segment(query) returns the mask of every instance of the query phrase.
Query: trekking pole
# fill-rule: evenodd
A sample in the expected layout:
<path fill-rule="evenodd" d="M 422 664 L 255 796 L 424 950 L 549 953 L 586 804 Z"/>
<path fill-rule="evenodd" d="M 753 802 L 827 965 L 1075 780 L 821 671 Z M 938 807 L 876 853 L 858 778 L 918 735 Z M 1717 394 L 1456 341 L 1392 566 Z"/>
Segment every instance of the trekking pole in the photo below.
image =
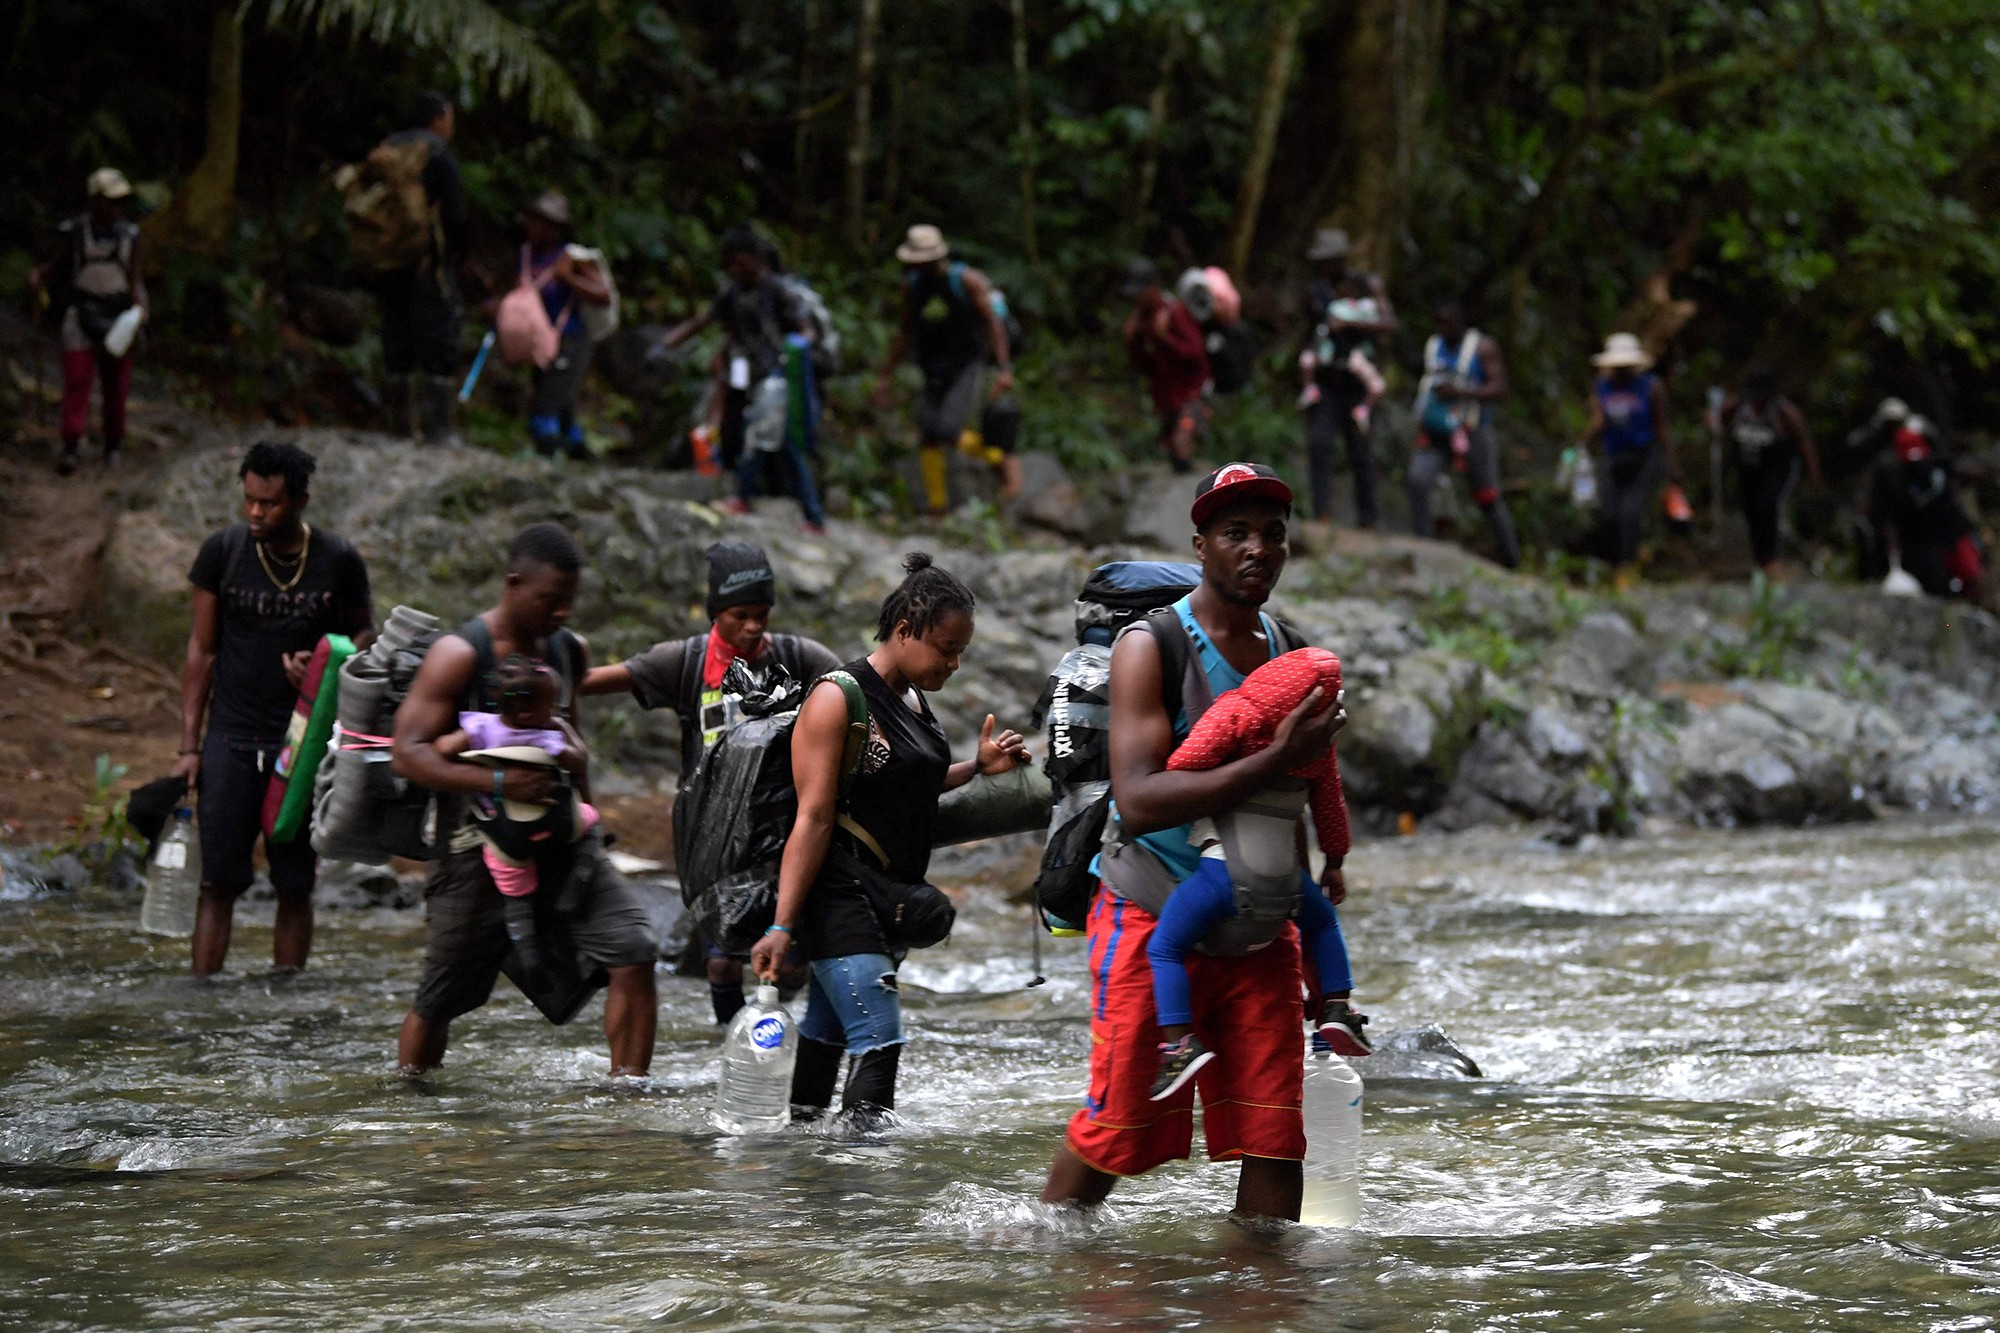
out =
<path fill-rule="evenodd" d="M 496 332 L 490 328 L 483 338 L 472 365 L 457 397 L 461 403 L 467 402 L 473 392 L 496 339 Z"/>
<path fill-rule="evenodd" d="M 1039 905 L 1031 901 L 1031 943 L 1033 976 L 1024 989 L 1031 989 L 1045 984 L 1046 978 L 1043 973 L 1042 950 L 1042 927 L 1039 919 Z"/>

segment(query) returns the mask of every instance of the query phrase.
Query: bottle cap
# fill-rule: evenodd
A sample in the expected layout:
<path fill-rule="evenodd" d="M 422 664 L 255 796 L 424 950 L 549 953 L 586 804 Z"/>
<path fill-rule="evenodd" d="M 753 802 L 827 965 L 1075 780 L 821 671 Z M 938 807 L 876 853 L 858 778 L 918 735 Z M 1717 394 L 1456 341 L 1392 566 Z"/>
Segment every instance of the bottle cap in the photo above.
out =
<path fill-rule="evenodd" d="M 189 806 L 183 805 L 176 808 L 174 813 L 177 818 L 190 821 L 193 817 L 193 809 Z"/>
<path fill-rule="evenodd" d="M 758 1004 L 767 1007 L 776 1006 L 780 1001 L 779 989 L 775 985 L 768 983 L 761 983 L 756 987 L 755 998 Z"/>

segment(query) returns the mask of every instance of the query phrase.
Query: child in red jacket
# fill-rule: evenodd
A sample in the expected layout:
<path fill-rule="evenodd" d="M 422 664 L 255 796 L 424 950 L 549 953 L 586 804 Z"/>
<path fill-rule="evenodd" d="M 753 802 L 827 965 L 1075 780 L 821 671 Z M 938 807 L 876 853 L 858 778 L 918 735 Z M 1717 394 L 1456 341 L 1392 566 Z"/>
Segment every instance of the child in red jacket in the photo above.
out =
<path fill-rule="evenodd" d="M 1162 1101 L 1181 1089 L 1214 1055 L 1193 1034 L 1186 954 L 1212 927 L 1237 915 L 1236 889 L 1213 821 L 1197 821 L 1191 837 L 1202 849 L 1201 869 L 1177 886 L 1161 912 L 1147 947 L 1154 983 L 1162 1068 L 1151 1097 Z M 1241 686 L 1222 695 L 1206 711 L 1168 761 L 1169 771 L 1210 769 L 1270 746 L 1280 723 L 1316 688 L 1335 707 L 1343 691 L 1338 657 L 1324 649 L 1304 648 L 1280 655 L 1250 674 Z M 1341 1055 L 1362 1056 L 1373 1050 L 1362 1031 L 1368 1020 L 1350 1007 L 1351 975 L 1337 916 L 1317 884 L 1302 873 L 1297 921 L 1302 951 L 1311 965 L 1320 1005 L 1315 1011 L 1320 1035 Z M 1336 755 L 1330 752 L 1288 775 L 1308 783 L 1308 799 L 1320 847 L 1330 863 L 1338 867 L 1349 850 L 1351 839 Z"/>

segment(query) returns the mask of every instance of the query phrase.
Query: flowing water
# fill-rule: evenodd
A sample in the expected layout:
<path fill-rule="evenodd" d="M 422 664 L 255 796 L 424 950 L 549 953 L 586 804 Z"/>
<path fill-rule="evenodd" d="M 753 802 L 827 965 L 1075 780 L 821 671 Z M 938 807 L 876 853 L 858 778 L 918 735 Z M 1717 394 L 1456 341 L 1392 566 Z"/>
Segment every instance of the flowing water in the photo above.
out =
<path fill-rule="evenodd" d="M 249 915 L 227 980 L 200 986 L 182 976 L 182 945 L 139 934 L 136 901 L 107 892 L 0 905 L 0 1322 L 12 1327 L 464 1327 L 913 1328 L 1247 1326 L 1311 1328 L 1990 1328 L 2000 1322 L 2000 943 L 2000 833 L 1979 824 L 1895 824 L 1813 832 L 1714 834 L 1556 853 L 1500 834 L 1363 846 L 1346 921 L 1375 1030 L 1441 1023 L 1486 1069 L 1485 1080 L 1372 1076 L 1367 1090 L 1362 1223 L 1350 1232 L 1247 1229 L 1226 1221 L 1232 1169 L 1180 1163 L 1122 1186 L 1099 1218 L 1052 1217 L 1031 1201 L 1081 1085 L 1087 1040 L 1080 945 L 1050 947 L 1047 986 L 1027 991 L 1026 921 L 974 889 L 953 943 L 908 964 L 904 1126 L 870 1139 L 794 1130 L 768 1140 L 722 1140 L 707 1125 L 719 1052 L 702 982 L 664 978 L 660 1054 L 649 1082 L 615 1088 L 590 1021 L 549 1029 L 511 991 L 459 1025 L 446 1070 L 411 1087 L 389 1073 L 395 1027 L 415 981 L 421 929 L 413 913 L 326 913 L 312 971 L 291 980 L 267 974 L 268 931 Z"/>

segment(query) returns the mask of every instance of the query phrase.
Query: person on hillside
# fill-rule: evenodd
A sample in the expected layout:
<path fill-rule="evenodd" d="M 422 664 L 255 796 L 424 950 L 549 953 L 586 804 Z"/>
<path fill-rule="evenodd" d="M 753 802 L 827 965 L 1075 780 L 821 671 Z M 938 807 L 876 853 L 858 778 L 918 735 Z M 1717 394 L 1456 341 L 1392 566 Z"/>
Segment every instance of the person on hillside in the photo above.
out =
<path fill-rule="evenodd" d="M 1507 369 L 1495 339 L 1471 327 L 1462 303 L 1451 299 L 1437 306 L 1433 333 L 1423 351 L 1423 374 L 1415 405 L 1416 430 L 1406 484 L 1415 535 L 1435 537 L 1430 504 L 1438 480 L 1449 468 L 1466 473 L 1474 502 L 1484 514 L 1500 565 L 1512 569 L 1520 564 L 1519 542 L 1507 504 L 1501 493 L 1499 446 L 1494 424 L 1495 409 L 1508 390 Z"/>
<path fill-rule="evenodd" d="M 1149 259 L 1135 258 L 1127 264 L 1121 291 L 1135 303 L 1123 326 L 1123 341 L 1133 368 L 1146 377 L 1158 425 L 1158 443 L 1174 472 L 1191 473 L 1196 443 L 1209 421 L 1210 367 L 1202 330 L 1187 306 L 1165 290 L 1158 267 Z"/>
<path fill-rule="evenodd" d="M 1610 530 L 1610 552 L 1615 567 L 1614 582 L 1621 589 L 1629 587 L 1637 578 L 1640 549 L 1663 476 L 1677 486 L 1681 475 L 1669 432 L 1664 384 L 1650 370 L 1652 359 L 1634 334 L 1614 332 L 1592 362 L 1600 370 L 1587 403 L 1588 423 L 1584 444 L 1601 443 L 1600 504 Z"/>
<path fill-rule="evenodd" d="M 1102 882 L 1091 909 L 1088 932 L 1093 1001 L 1089 1091 L 1055 1156 L 1042 1197 L 1046 1203 L 1091 1207 L 1103 1202 L 1117 1180 L 1190 1154 L 1194 1089 L 1151 1102 L 1160 1039 L 1147 948 L 1171 888 L 1198 870 L 1193 822 L 1231 812 L 1329 754 L 1345 711 L 1316 687 L 1278 724 L 1268 747 L 1211 768 L 1169 772 L 1169 759 L 1211 700 L 1238 686 L 1294 636 L 1262 611 L 1287 563 L 1292 492 L 1270 468 L 1233 462 L 1202 478 L 1190 512 L 1203 581 L 1173 607 L 1189 665 L 1177 690 L 1162 678 L 1164 652 L 1151 625 L 1118 639 L 1111 662 L 1109 743 L 1114 825 L 1098 867 Z M 1191 1028 L 1217 1056 L 1197 1076 L 1210 1159 L 1241 1159 L 1235 1209 L 1243 1215 L 1298 1219 L 1303 1184 L 1302 975 L 1297 930 L 1281 920 L 1255 951 L 1205 953 L 1191 964 Z M 1330 856 L 1319 882 L 1330 904 L 1345 900 L 1345 882 L 1338 858 Z M 1293 843 L 1303 873 L 1302 840 Z"/>
<path fill-rule="evenodd" d="M 605 275 L 594 261 L 577 257 L 569 243 L 573 231 L 570 207 L 564 194 L 551 189 L 534 198 L 520 213 L 525 238 L 520 257 L 520 273 L 535 284 L 551 320 L 561 336 L 557 354 L 547 367 L 534 369 L 529 410 L 529 433 L 537 452 L 549 457 L 563 451 L 576 460 L 590 457 L 582 424 L 575 416 L 575 407 L 591 358 L 592 344 L 580 305 L 609 305 L 612 293 Z"/>
<path fill-rule="evenodd" d="M 895 256 L 904 267 L 900 324 L 875 386 L 875 405 L 884 409 L 892 402 L 894 372 L 905 356 L 913 353 L 924 380 L 916 411 L 920 465 L 928 510 L 933 518 L 942 517 L 950 508 L 946 448 L 957 443 L 980 404 L 984 364 L 990 357 L 994 371 L 985 386 L 985 398 L 994 400 L 1014 388 L 1010 338 L 991 300 L 992 284 L 980 270 L 950 258 L 951 251 L 940 229 L 928 224 L 911 225 Z"/>
<path fill-rule="evenodd" d="M 730 229 L 719 245 L 727 280 L 709 306 L 669 330 L 658 345 L 661 353 L 679 346 L 711 325 L 720 325 L 727 340 L 713 363 L 719 387 L 721 462 L 737 476 L 738 495 L 721 502 L 718 507 L 730 514 L 747 515 L 768 463 L 773 460 L 786 473 L 785 482 L 799 502 L 807 530 L 823 531 L 825 517 L 807 449 L 793 431 L 791 394 L 786 380 L 789 339 L 809 342 L 813 330 L 806 311 L 776 272 L 772 245 L 746 223 Z M 816 420 L 818 409 L 809 387 L 803 411 Z M 783 387 L 775 391 L 765 389 L 776 378 Z M 751 448 L 752 425 L 756 425 L 756 448 Z"/>
<path fill-rule="evenodd" d="M 1887 568 L 1905 570 L 1929 595 L 1979 601 L 1984 581 L 1984 554 L 1977 531 L 1955 493 L 1951 468 L 1938 457 L 1929 421 L 1910 414 L 1896 434 L 1891 447 L 1871 468 L 1866 514 L 1882 546 Z"/>
<path fill-rule="evenodd" d="M 365 562 L 350 542 L 304 521 L 316 459 L 292 443 L 261 440 L 248 450 L 239 469 L 245 522 L 210 535 L 191 568 L 192 621 L 182 678 L 180 749 L 173 773 L 198 791 L 202 882 L 191 953 L 194 974 L 208 976 L 222 968 L 231 941 L 234 901 L 253 883 L 252 852 L 261 833 L 266 792 L 312 655 L 324 634 L 348 635 L 363 649 L 375 635 L 369 577 Z M 305 967 L 313 938 L 313 893 L 318 862 L 307 830 L 288 843 L 265 840 L 265 854 L 277 903 L 273 948 L 275 967 L 291 971 Z"/>
<path fill-rule="evenodd" d="M 659 643 L 620 664 L 591 668 L 581 687 L 585 696 L 629 691 L 641 708 L 670 708 L 679 719 L 681 754 L 680 782 L 685 785 L 710 747 L 741 717 L 741 696 L 725 688 L 725 676 L 733 662 L 745 662 L 761 682 L 775 666 L 795 681 L 809 683 L 840 667 L 840 659 L 815 639 L 770 630 L 777 589 L 775 574 L 763 549 L 746 543 L 720 542 L 708 547 L 707 610 L 711 623 L 706 633 Z M 726 1026 L 743 1005 L 742 963 L 705 941 L 706 970 L 716 1022 Z"/>
<path fill-rule="evenodd" d="M 133 355 L 130 346 L 115 356 L 104 343 L 116 323 L 130 308 L 137 307 L 142 321 L 149 306 L 140 259 L 140 231 L 127 214 L 134 194 L 126 177 L 115 168 L 103 167 L 88 177 L 86 211 L 59 224 L 59 244 L 46 263 L 31 269 L 28 279 L 32 293 L 45 294 L 55 279 L 61 304 L 59 334 L 62 373 L 61 446 L 56 471 L 65 477 L 75 471 L 88 425 L 92 380 L 98 381 L 100 396 L 104 464 L 115 465 L 125 434 Z"/>
<path fill-rule="evenodd" d="M 470 798 L 551 805 L 559 787 L 549 768 L 487 768 L 450 759 L 438 750 L 438 739 L 458 730 L 462 712 L 498 713 L 493 668 L 515 654 L 549 664 L 559 679 L 558 714 L 572 729 L 581 730 L 578 688 L 588 667 L 586 646 L 566 625 L 579 585 L 584 560 L 572 536 L 557 524 L 537 523 L 524 528 L 510 543 L 500 601 L 431 646 L 396 717 L 390 763 L 397 776 L 439 794 L 438 829 L 447 851 L 429 863 L 426 886 L 425 959 L 416 996 L 403 1022 L 397 1052 L 404 1073 L 423 1073 L 443 1062 L 451 1021 L 484 1005 L 503 971 L 525 990 L 537 982 L 535 963 L 514 946 L 503 896 L 482 854 L 482 835 L 470 815 Z M 596 969 L 587 985 L 609 983 L 604 1019 L 613 1075 L 643 1075 L 650 1066 L 657 1020 L 654 967 L 659 948 L 641 904 L 610 866 L 600 837 L 593 833 L 575 848 L 576 867 L 557 897 L 564 955 L 574 954 Z"/>
<path fill-rule="evenodd" d="M 1372 530 L 1379 520 L 1375 466 L 1369 435 L 1355 410 L 1368 402 L 1369 383 L 1348 364 L 1352 353 L 1361 350 L 1373 365 L 1381 365 L 1378 343 L 1393 334 L 1397 324 L 1394 309 L 1379 275 L 1362 273 L 1373 302 L 1373 312 L 1337 309 L 1354 270 L 1349 269 L 1352 245 L 1343 228 L 1331 227 L 1318 230 L 1306 256 L 1316 271 L 1306 288 L 1307 350 L 1314 354 L 1313 379 L 1304 403 L 1308 470 L 1314 517 L 1321 522 L 1331 522 L 1333 475 L 1337 445 L 1345 440 L 1353 476 L 1357 526 Z M 1372 312 L 1372 319 L 1354 316 Z"/>
<path fill-rule="evenodd" d="M 423 91 L 413 99 L 408 128 L 390 134 L 384 142 L 394 147 L 421 141 L 430 151 L 421 177 L 434 221 L 430 252 L 416 263 L 379 275 L 374 283 L 382 318 L 381 343 L 392 429 L 411 435 L 412 414 L 425 442 L 451 442 L 463 309 L 458 275 L 470 249 L 470 211 L 457 160 L 450 147 L 455 131 L 455 107 L 442 92 Z"/>
<path fill-rule="evenodd" d="M 907 949 L 875 903 L 870 878 L 915 886 L 926 879 L 938 797 L 982 773 L 999 775 L 1028 760 L 1024 740 L 1011 730 L 994 733 L 994 716 L 987 715 L 974 758 L 953 764 L 945 735 L 926 698 L 953 676 L 974 635 L 974 597 L 964 584 L 917 551 L 905 559 L 906 579 L 882 604 L 875 650 L 843 668 L 858 682 L 868 705 L 868 737 L 843 797 L 841 793 L 849 711 L 844 690 L 832 680 L 815 686 L 800 710 L 792 738 L 792 766 L 798 794 L 798 815 L 782 855 L 774 922 L 752 950 L 751 965 L 760 978 L 774 980 L 794 941 L 811 961 L 811 979 L 791 1092 L 793 1106 L 809 1116 L 830 1107 L 843 1048 L 850 1058 L 842 1110 L 866 1123 L 892 1112 L 903 1043 L 896 968 Z"/>
<path fill-rule="evenodd" d="M 1717 423 L 1738 475 L 1739 501 L 1745 517 L 1755 564 L 1768 576 L 1777 575 L 1782 511 L 1802 471 L 1815 490 L 1825 487 L 1819 458 L 1801 409 L 1780 394 L 1776 374 L 1766 369 L 1755 369 L 1746 376 L 1742 393 L 1725 399 Z"/>

